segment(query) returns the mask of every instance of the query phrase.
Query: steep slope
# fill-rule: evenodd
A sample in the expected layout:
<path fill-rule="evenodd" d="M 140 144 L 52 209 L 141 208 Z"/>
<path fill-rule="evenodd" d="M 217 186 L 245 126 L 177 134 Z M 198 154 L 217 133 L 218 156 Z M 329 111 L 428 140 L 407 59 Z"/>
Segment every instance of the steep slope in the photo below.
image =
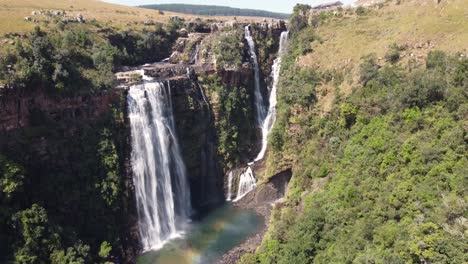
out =
<path fill-rule="evenodd" d="M 290 20 L 291 40 L 289 55 L 285 57 L 279 86 L 278 119 L 269 140 L 272 150 L 268 154 L 264 179 L 291 167 L 293 174 L 285 202 L 277 205 L 273 213 L 269 231 L 257 253 L 244 255 L 242 263 L 466 263 L 466 202 L 468 182 L 466 176 L 467 151 L 468 63 L 466 47 L 468 32 L 466 28 L 467 1 L 456 1 L 387 1 L 387 3 L 372 7 L 311 14 L 308 6 L 297 6 Z"/>

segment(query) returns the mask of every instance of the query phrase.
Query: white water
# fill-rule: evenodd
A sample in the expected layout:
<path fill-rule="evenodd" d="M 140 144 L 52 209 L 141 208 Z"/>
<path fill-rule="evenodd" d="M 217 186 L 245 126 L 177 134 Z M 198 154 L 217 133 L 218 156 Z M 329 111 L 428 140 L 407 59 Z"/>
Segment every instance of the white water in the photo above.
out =
<path fill-rule="evenodd" d="M 281 57 L 286 51 L 289 32 L 286 31 L 281 33 L 278 55 L 272 67 L 273 83 L 270 91 L 269 100 L 269 107 L 267 115 L 263 115 L 260 120 L 262 131 L 262 146 L 260 151 L 254 161 L 248 164 L 247 170 L 240 176 L 237 195 L 233 202 L 238 201 L 251 191 L 256 188 L 256 182 L 252 168 L 254 163 L 263 159 L 267 149 L 267 143 L 268 136 L 276 120 L 277 91 L 281 66 Z M 255 73 L 256 77 L 255 98 L 257 113 L 257 117 L 258 119 L 258 114 L 264 106 L 262 97 L 261 102 L 257 99 L 257 90 L 261 98 L 259 79 L 257 57 L 255 54 L 255 48 L 252 37 L 250 35 L 249 27 L 245 27 L 246 38 L 249 43 L 250 51 L 252 55 L 252 58 L 255 62 L 256 69 Z"/>
<path fill-rule="evenodd" d="M 144 78 L 146 80 L 143 84 L 131 86 L 127 98 L 129 109 L 129 118 L 131 126 L 132 146 L 131 162 L 133 173 L 139 222 L 139 234 L 144 250 L 159 249 L 170 239 L 179 236 L 188 220 L 191 209 L 189 189 L 185 166 L 182 159 L 175 130 L 169 82 L 167 86 L 159 82 L 147 80 L 150 78 Z"/>
<path fill-rule="evenodd" d="M 196 44 L 196 46 L 195 50 L 192 55 L 190 61 L 191 64 L 198 64 L 198 58 L 199 48 L 199 44 Z"/>
<path fill-rule="evenodd" d="M 236 202 L 243 198 L 243 197 L 251 191 L 256 188 L 256 181 L 251 167 L 249 166 L 246 171 L 242 174 L 240 175 L 238 191 L 237 190 L 237 195 L 233 202 Z"/>
<path fill-rule="evenodd" d="M 247 40 L 250 52 L 251 58 L 254 68 L 255 81 L 254 86 L 254 97 L 256 113 L 256 121 L 259 126 L 261 125 L 264 118 L 265 118 L 266 114 L 265 106 L 262 94 L 260 88 L 260 72 L 255 47 L 255 43 L 251 35 L 249 26 L 245 26 L 245 39 Z"/>
<path fill-rule="evenodd" d="M 233 175 L 233 171 L 229 171 L 228 176 L 228 191 L 226 199 L 226 201 L 231 201 L 232 193 L 232 187 Z"/>
<path fill-rule="evenodd" d="M 281 33 L 278 55 L 277 59 L 275 59 L 272 69 L 273 82 L 269 98 L 269 107 L 267 115 L 265 119 L 262 124 L 262 146 L 260 151 L 254 161 L 255 162 L 259 161 L 263 159 L 265 155 L 268 143 L 268 136 L 276 120 L 277 91 L 281 66 L 282 56 L 286 51 L 289 31 Z"/>

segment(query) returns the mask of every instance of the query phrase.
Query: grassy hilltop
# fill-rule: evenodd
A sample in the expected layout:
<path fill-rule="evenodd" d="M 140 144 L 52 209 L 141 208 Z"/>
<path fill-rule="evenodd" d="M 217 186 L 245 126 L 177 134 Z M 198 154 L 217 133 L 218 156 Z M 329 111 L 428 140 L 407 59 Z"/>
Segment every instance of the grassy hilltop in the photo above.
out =
<path fill-rule="evenodd" d="M 108 3 L 97 0 L 62 0 L 58 1 L 52 0 L 39 0 L 35 1 L 29 0 L 9 0 L 0 2 L 0 34 L 15 32 L 16 33 L 23 33 L 31 31 L 37 25 L 44 25 L 45 17 L 32 15 L 32 11 L 47 10 L 62 10 L 71 16 L 75 16 L 80 14 L 88 21 L 95 19 L 103 24 L 119 28 L 123 28 L 134 27 L 147 21 L 166 23 L 171 16 L 179 16 L 189 20 L 198 17 L 225 20 L 229 20 L 234 18 L 234 16 L 221 17 L 217 16 L 214 17 L 210 16 L 184 14 L 167 11 L 161 12 L 154 10 L 143 8 L 126 6 Z M 237 16 L 237 20 L 245 20 L 249 21 L 263 19 L 258 17 L 247 17 Z M 39 19 L 38 23 L 29 22 L 23 18 L 30 17 L 33 19 Z"/>

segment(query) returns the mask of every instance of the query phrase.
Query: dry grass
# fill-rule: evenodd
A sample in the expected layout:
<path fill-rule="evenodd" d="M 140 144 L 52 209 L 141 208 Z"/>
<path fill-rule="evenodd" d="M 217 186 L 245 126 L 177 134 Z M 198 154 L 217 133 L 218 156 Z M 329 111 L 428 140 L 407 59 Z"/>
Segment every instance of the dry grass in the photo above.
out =
<path fill-rule="evenodd" d="M 405 67 L 410 59 L 415 60 L 421 64 L 425 62 L 426 55 L 431 50 L 437 49 L 452 52 L 462 52 L 468 55 L 468 0 L 443 0 L 440 4 L 436 5 L 433 0 L 407 0 L 398 6 L 392 0 L 382 9 L 372 9 L 368 15 L 360 17 L 355 15 L 348 15 L 341 18 L 333 18 L 324 25 L 318 26 L 317 33 L 322 38 L 322 43 L 314 42 L 313 47 L 314 52 L 299 58 L 298 64 L 302 66 L 322 69 L 337 69 L 345 73 L 345 80 L 336 90 L 325 85 L 317 87 L 317 91 L 324 91 L 323 96 L 319 96 L 316 110 L 321 117 L 327 115 L 333 106 L 336 91 L 340 91 L 340 95 L 346 97 L 358 86 L 359 76 L 359 66 L 361 57 L 375 52 L 383 64 L 383 58 L 390 44 L 396 43 L 407 48 L 402 53 L 405 57 L 401 59 L 400 64 Z"/>
<path fill-rule="evenodd" d="M 467 52 L 468 46 L 468 0 L 443 0 L 441 4 L 436 5 L 433 0 L 411 0 L 398 5 L 392 3 L 380 10 L 372 10 L 371 14 L 362 17 L 354 16 L 333 19 L 326 24 L 318 28 L 318 34 L 322 37 L 323 42 L 314 46 L 314 52 L 300 59 L 301 65 L 314 65 L 323 68 L 341 68 L 347 65 L 356 65 L 362 56 L 371 53 L 375 53 L 382 58 L 391 43 L 402 45 L 408 44 L 409 48 L 405 53 L 424 56 L 427 50 L 415 48 L 415 44 L 431 42 L 435 48 L 451 52 Z"/>
<path fill-rule="evenodd" d="M 128 27 L 130 25 L 141 24 L 145 21 L 150 20 L 163 23 L 169 20 L 168 18 L 175 15 L 190 19 L 194 18 L 198 16 L 168 12 L 160 15 L 158 11 L 134 7 L 125 6 L 107 3 L 96 0 L 0 0 L 0 34 L 15 32 L 16 33 L 22 33 L 30 31 L 38 24 L 24 20 L 25 16 L 35 18 L 41 21 L 46 20 L 44 16 L 34 16 L 30 13 L 35 10 L 63 10 L 72 15 L 81 14 L 87 20 L 95 19 L 102 23 L 106 23 L 118 28 Z M 238 17 L 237 21 L 256 21 L 263 20 L 263 18 L 242 17 Z M 221 20 L 230 20 L 234 17 L 204 17 L 207 18 L 213 18 Z"/>

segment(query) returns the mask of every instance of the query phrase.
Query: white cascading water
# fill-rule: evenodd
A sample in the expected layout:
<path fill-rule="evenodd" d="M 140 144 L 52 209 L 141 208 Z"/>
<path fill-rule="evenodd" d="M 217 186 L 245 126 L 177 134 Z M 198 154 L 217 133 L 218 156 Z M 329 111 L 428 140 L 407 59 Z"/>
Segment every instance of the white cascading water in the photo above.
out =
<path fill-rule="evenodd" d="M 240 175 L 239 182 L 238 190 L 237 191 L 237 195 L 233 202 L 236 202 L 243 198 L 243 197 L 251 191 L 256 188 L 256 181 L 251 166 L 248 166 L 246 171 Z"/>
<path fill-rule="evenodd" d="M 255 43 L 251 34 L 250 30 L 250 26 L 245 26 L 245 39 L 247 40 L 250 52 L 251 58 L 252 63 L 254 67 L 254 77 L 255 81 L 254 86 L 254 96 L 256 115 L 256 121 L 259 126 L 261 125 L 264 118 L 265 118 L 266 114 L 265 106 L 262 94 L 260 88 L 260 72 L 255 47 Z"/>
<path fill-rule="evenodd" d="M 132 148 L 131 161 L 133 173 L 139 222 L 139 230 L 141 242 L 145 251 L 160 248 L 170 239 L 179 236 L 188 220 L 191 211 L 189 187 L 184 163 L 181 154 L 176 136 L 169 83 L 166 85 L 143 76 L 145 81 L 141 84 L 130 87 L 127 98 L 131 128 Z"/>
<path fill-rule="evenodd" d="M 262 146 L 260 151 L 254 161 L 248 164 L 247 170 L 240 175 L 236 199 L 232 200 L 235 202 L 240 200 L 249 192 L 256 188 L 256 182 L 252 168 L 251 168 L 254 163 L 263 159 L 265 155 L 267 147 L 267 139 L 276 119 L 277 89 L 281 65 L 281 56 L 286 52 L 289 32 L 287 31 L 281 33 L 278 57 L 274 62 L 272 68 L 273 82 L 269 97 L 269 107 L 267 115 L 263 113 L 260 120 L 262 131 Z M 254 62 L 254 68 L 256 77 L 255 98 L 257 113 L 257 119 L 259 114 L 264 108 L 263 99 L 260 92 L 259 71 L 256 54 L 255 53 L 255 45 L 249 31 L 248 25 L 245 29 L 245 33 L 249 46 L 252 58 Z M 257 90 L 260 97 L 257 101 Z"/>
<path fill-rule="evenodd" d="M 226 201 L 231 201 L 232 193 L 232 187 L 233 175 L 233 171 L 229 171 L 228 176 L 228 190 L 226 198 Z"/>
<path fill-rule="evenodd" d="M 287 31 L 281 33 L 278 55 L 277 60 L 276 58 L 272 67 L 272 72 L 273 80 L 272 87 L 270 91 L 269 102 L 269 107 L 267 115 L 265 119 L 262 124 L 262 146 L 260 151 L 254 161 L 255 162 L 259 161 L 263 159 L 266 153 L 268 136 L 276 120 L 277 91 L 278 85 L 281 66 L 282 56 L 286 51 L 287 47 L 288 36 L 289 32 Z"/>

